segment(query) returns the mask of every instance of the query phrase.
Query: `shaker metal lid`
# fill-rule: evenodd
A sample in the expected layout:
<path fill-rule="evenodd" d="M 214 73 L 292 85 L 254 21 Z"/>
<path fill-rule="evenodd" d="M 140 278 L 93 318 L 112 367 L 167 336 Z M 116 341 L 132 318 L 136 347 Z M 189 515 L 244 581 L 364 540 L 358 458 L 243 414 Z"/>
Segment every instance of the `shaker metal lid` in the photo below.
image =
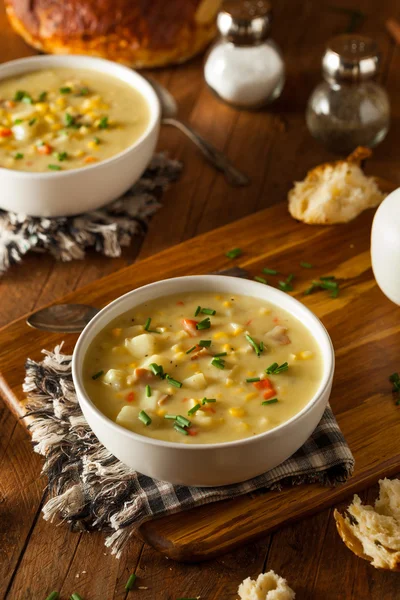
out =
<path fill-rule="evenodd" d="M 240 45 L 250 45 L 261 41 L 267 38 L 269 34 L 272 16 L 272 8 L 269 0 L 225 0 L 222 10 L 218 13 L 217 24 L 220 33 L 234 43 Z"/>
<path fill-rule="evenodd" d="M 368 79 L 375 76 L 379 67 L 379 54 L 376 42 L 372 39 L 365 36 L 354 34 L 344 34 L 331 39 L 328 44 L 322 60 L 322 64 L 324 76 L 329 80 L 344 81 L 359 81 Z"/>

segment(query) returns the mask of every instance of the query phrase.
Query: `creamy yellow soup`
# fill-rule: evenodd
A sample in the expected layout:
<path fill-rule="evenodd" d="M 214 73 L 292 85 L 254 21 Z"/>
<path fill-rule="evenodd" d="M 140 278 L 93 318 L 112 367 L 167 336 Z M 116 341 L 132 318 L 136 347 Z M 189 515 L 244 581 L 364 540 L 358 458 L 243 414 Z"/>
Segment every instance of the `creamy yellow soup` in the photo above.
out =
<path fill-rule="evenodd" d="M 248 437 L 270 430 L 291 418 L 307 404 L 318 388 L 322 375 L 322 357 L 317 342 L 302 323 L 282 309 L 252 297 L 201 292 L 174 295 L 147 302 L 115 320 L 94 339 L 87 353 L 84 364 L 84 385 L 92 401 L 110 419 L 139 434 L 166 441 L 188 443 L 221 443 Z"/>
<path fill-rule="evenodd" d="M 0 167 L 25 171 L 46 172 L 74 169 L 90 165 L 114 156 L 132 144 L 143 134 L 149 123 L 150 113 L 148 105 L 141 93 L 121 80 L 105 74 L 89 70 L 76 70 L 64 68 L 56 68 L 32 72 L 0 81 Z"/>

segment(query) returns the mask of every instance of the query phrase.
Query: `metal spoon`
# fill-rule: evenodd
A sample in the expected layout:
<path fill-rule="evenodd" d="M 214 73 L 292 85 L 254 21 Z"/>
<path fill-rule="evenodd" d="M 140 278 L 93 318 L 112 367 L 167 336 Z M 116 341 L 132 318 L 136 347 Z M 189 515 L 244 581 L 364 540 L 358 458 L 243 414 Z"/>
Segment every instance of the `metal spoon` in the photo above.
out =
<path fill-rule="evenodd" d="M 200 150 L 208 161 L 218 170 L 224 173 L 226 180 L 233 186 L 244 186 L 249 185 L 250 181 L 246 175 L 234 167 L 227 157 L 220 151 L 207 141 L 190 126 L 177 118 L 178 109 L 176 101 L 169 91 L 152 78 L 147 77 L 148 81 L 153 87 L 157 95 L 161 105 L 162 115 L 162 124 L 175 127 L 185 134 Z"/>
<path fill-rule="evenodd" d="M 34 313 L 27 318 L 26 323 L 33 328 L 45 331 L 60 333 L 80 333 L 89 322 L 100 310 L 83 304 L 60 304 L 47 307 Z"/>

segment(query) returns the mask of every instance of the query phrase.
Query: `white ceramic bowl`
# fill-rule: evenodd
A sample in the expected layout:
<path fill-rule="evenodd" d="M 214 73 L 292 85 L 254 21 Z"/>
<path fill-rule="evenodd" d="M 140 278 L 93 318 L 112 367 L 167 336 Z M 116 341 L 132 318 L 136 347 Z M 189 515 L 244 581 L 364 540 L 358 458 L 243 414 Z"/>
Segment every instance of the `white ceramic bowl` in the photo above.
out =
<path fill-rule="evenodd" d="M 80 405 L 87 421 L 103 445 L 125 464 L 146 475 L 177 484 L 196 486 L 219 486 L 246 480 L 274 468 L 294 453 L 307 439 L 320 421 L 330 395 L 334 369 L 334 351 L 329 335 L 319 320 L 302 304 L 288 295 L 274 288 L 257 282 L 219 275 L 203 275 L 168 279 L 139 288 L 120 297 L 98 313 L 81 334 L 74 350 L 72 366 L 74 383 Z M 154 298 L 191 291 L 241 294 L 259 298 L 281 307 L 298 319 L 309 329 L 317 342 L 323 357 L 323 374 L 319 388 L 306 407 L 288 421 L 272 430 L 246 439 L 218 444 L 193 444 L 173 443 L 154 439 L 129 431 L 107 418 L 91 401 L 84 388 L 82 374 L 84 357 L 92 340 L 110 321 L 138 305 Z"/>
<path fill-rule="evenodd" d="M 376 280 L 383 293 L 395 304 L 400 305 L 400 187 L 386 197 L 378 208 L 375 214 L 372 226 L 371 237 L 371 256 L 373 272 Z"/>
<path fill-rule="evenodd" d="M 82 56 L 35 56 L 7 62 L 0 66 L 0 79 L 6 78 L 37 70 L 62 67 L 76 70 L 85 69 L 101 72 L 121 80 L 138 90 L 146 98 L 150 111 L 149 124 L 142 136 L 133 144 L 113 157 L 83 168 L 56 172 L 36 173 L 0 168 L 0 209 L 31 215 L 51 217 L 72 215 L 94 210 L 117 198 L 138 180 L 150 161 L 157 142 L 160 123 L 160 107 L 158 99 L 152 87 L 142 76 L 128 68 L 107 60 Z"/>

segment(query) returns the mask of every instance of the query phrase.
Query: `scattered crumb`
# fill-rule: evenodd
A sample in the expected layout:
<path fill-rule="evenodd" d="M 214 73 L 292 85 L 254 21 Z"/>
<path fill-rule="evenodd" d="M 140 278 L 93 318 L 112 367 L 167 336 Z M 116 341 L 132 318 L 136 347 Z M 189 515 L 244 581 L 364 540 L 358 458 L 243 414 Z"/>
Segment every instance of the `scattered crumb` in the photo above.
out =
<path fill-rule="evenodd" d="M 78 578 L 80 577 L 80 575 L 78 572 L 75 577 Z"/>
<path fill-rule="evenodd" d="M 146 586 L 138 586 L 138 588 L 136 589 L 145 590 L 150 589 Z"/>

